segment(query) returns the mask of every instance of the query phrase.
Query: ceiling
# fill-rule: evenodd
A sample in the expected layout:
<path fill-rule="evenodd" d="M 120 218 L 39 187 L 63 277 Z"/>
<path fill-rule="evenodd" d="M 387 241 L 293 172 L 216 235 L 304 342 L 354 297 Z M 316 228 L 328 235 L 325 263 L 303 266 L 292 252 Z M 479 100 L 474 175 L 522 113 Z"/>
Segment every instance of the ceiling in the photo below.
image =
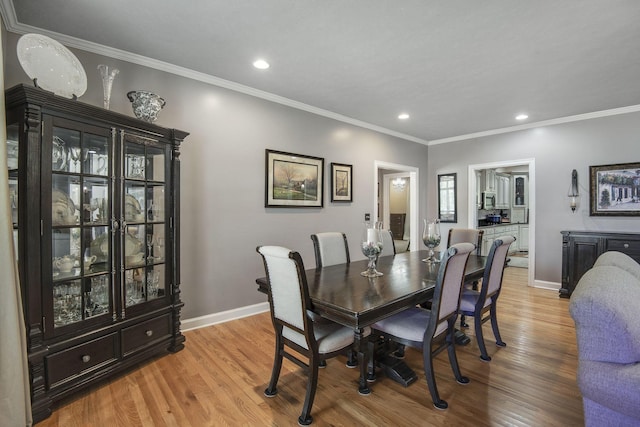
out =
<path fill-rule="evenodd" d="M 0 7 L 7 30 L 18 33 L 38 32 L 71 46 L 190 76 L 419 142 L 436 143 L 529 127 L 538 122 L 551 123 L 608 114 L 640 110 L 640 1 L 634 0 L 448 0 L 268 0 L 191 0 L 187 2 L 171 0 L 0 0 Z M 257 70 L 250 64 L 259 57 L 272 64 L 268 70 Z M 513 118 L 524 111 L 530 118 L 520 123 Z M 403 111 L 411 116 L 406 121 L 397 118 Z"/>

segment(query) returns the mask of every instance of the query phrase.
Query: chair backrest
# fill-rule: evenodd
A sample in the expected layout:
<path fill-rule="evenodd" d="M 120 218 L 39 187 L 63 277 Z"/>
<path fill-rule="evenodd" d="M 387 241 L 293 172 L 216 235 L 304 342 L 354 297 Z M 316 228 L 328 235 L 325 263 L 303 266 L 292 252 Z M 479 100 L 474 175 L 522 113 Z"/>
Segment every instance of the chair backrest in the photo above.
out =
<path fill-rule="evenodd" d="M 431 336 L 424 339 L 429 339 L 445 330 L 447 326 L 446 321 L 453 317 L 454 321 L 458 310 L 466 266 L 469 255 L 475 248 L 475 244 L 469 243 L 458 243 L 447 249 L 440 265 L 431 308 L 432 314 L 430 323 L 426 333 Z M 435 312 L 438 316 L 434 316 Z"/>
<path fill-rule="evenodd" d="M 497 238 L 492 245 L 488 255 L 483 279 L 480 299 L 484 301 L 488 297 L 492 296 L 499 292 L 502 284 L 503 274 L 508 253 L 509 247 L 516 239 L 514 236 L 505 235 Z"/>
<path fill-rule="evenodd" d="M 314 246 L 315 259 L 317 268 L 339 264 L 350 263 L 350 259 L 348 245 L 346 235 L 341 232 L 323 232 L 319 233 L 313 234 L 311 236 Z"/>
<path fill-rule="evenodd" d="M 473 229 L 451 228 L 448 234 L 447 247 L 460 243 L 473 243 L 476 247 L 477 255 L 481 255 L 482 247 L 482 242 L 484 230 Z"/>
<path fill-rule="evenodd" d="M 307 314 L 307 310 L 311 309 L 311 305 L 303 262 L 298 252 L 293 252 L 286 248 L 277 246 L 261 246 L 256 249 L 263 259 L 269 290 L 269 301 L 272 319 L 276 333 L 282 328 L 282 335 L 305 349 L 309 349 L 316 345 L 312 329 L 312 323 Z"/>
<path fill-rule="evenodd" d="M 393 233 L 389 230 L 382 229 L 384 230 L 380 230 L 382 237 L 383 244 L 383 248 L 379 256 L 394 255 L 396 254 L 396 251 L 394 242 Z"/>

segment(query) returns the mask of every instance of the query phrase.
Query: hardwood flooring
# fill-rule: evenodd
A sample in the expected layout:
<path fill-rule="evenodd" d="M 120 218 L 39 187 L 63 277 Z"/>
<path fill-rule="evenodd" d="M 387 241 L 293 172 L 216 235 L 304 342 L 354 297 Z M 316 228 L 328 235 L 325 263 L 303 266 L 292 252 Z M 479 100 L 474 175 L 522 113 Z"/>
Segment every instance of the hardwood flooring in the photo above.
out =
<path fill-rule="evenodd" d="M 557 292 L 526 287 L 527 268 L 506 268 L 503 289 L 498 306 L 499 325 L 506 348 L 496 347 L 489 322 L 483 327 L 491 362 L 481 362 L 471 323 L 467 333 L 473 338 L 469 345 L 456 348 L 462 372 L 472 380 L 467 386 L 455 383 L 445 351 L 435 361 L 436 378 L 441 397 L 448 401 L 449 409 L 441 411 L 434 408 L 423 375 L 421 353 L 408 348 L 405 360 L 418 374 L 419 380 L 406 388 L 379 374 L 369 397 L 357 394 L 358 369 L 346 369 L 344 356 L 329 360 L 327 368 L 321 370 L 318 388 L 312 412 L 315 426 L 579 426 L 584 424 L 581 398 L 576 383 L 577 352 L 573 322 L 568 313 L 568 300 L 559 298 Z M 278 387 L 280 393 L 272 399 L 262 395 L 271 374 L 273 351 L 273 334 L 269 313 L 264 313 L 239 320 L 186 332 L 186 348 L 181 352 L 150 361 L 108 382 L 102 383 L 61 403 L 50 418 L 38 423 L 38 427 L 61 426 L 296 426 L 304 398 L 306 379 L 297 366 L 285 359 Z"/>

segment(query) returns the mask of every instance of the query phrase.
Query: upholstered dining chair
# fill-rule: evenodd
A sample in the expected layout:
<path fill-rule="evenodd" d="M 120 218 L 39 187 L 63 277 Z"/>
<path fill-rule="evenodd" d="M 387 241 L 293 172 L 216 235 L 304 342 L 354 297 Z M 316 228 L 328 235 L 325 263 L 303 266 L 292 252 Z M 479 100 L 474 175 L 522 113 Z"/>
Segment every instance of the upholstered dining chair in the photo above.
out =
<path fill-rule="evenodd" d="M 382 229 L 380 232 L 382 236 L 383 247 L 381 252 L 379 256 L 395 255 L 396 253 L 394 239 L 392 231 L 387 229 Z"/>
<path fill-rule="evenodd" d="M 484 231 L 485 230 L 456 228 L 451 228 L 448 233 L 447 246 L 448 247 L 458 243 L 468 242 L 476 244 L 476 255 L 480 256 L 482 251 L 482 243 Z M 469 283 L 465 283 L 465 286 L 469 287 L 477 291 L 479 281 L 476 280 Z M 465 320 L 465 315 L 460 315 L 460 327 L 469 327 Z"/>
<path fill-rule="evenodd" d="M 503 347 L 507 345 L 502 341 L 499 331 L 497 319 L 497 301 L 501 290 L 506 258 L 511 244 L 516 240 L 514 236 L 501 236 L 494 241 L 489 252 L 480 290 L 464 289 L 461 297 L 459 311 L 461 315 L 473 316 L 476 339 L 481 352 L 481 359 L 488 362 L 492 358 L 488 355 L 483 335 L 482 328 L 483 323 L 490 320 L 497 345 Z M 485 316 L 488 311 L 490 313 Z"/>
<path fill-rule="evenodd" d="M 470 243 L 460 243 L 448 248 L 440 264 L 430 311 L 417 307 L 410 308 L 373 324 L 371 339 L 377 339 L 381 337 L 392 340 L 403 345 L 421 349 L 423 353 L 423 360 L 425 375 L 434 406 L 438 409 L 444 409 L 448 408 L 448 403 L 440 397 L 437 389 L 433 367 L 433 358 L 443 350 L 447 348 L 450 364 L 457 382 L 461 384 L 467 384 L 470 380 L 461 374 L 457 359 L 455 348 L 454 326 L 457 315 L 465 269 L 469 254 L 475 249 L 475 245 Z M 369 376 L 375 377 L 375 361 L 371 361 Z"/>
<path fill-rule="evenodd" d="M 338 355 L 354 344 L 354 329 L 331 322 L 314 323 L 309 314 L 312 307 L 303 262 L 298 252 L 293 252 L 286 248 L 275 246 L 260 246 L 256 249 L 263 259 L 268 285 L 268 297 L 272 321 L 275 331 L 275 357 L 270 382 L 264 393 L 268 398 L 277 395 L 277 385 L 284 357 L 298 365 L 306 371 L 308 379 L 304 404 L 298 422 L 301 426 L 312 424 L 311 410 L 317 387 L 319 362 Z M 306 362 L 300 356 L 306 357 Z M 287 350 L 292 349 L 297 353 Z"/>
<path fill-rule="evenodd" d="M 316 268 L 320 268 L 338 264 L 350 263 L 350 258 L 347 237 L 343 232 L 319 232 L 310 236 L 314 246 L 314 251 L 316 264 Z M 355 351 L 349 351 L 348 355 L 348 359 L 346 363 L 347 367 L 354 368 L 358 365 Z M 320 322 L 324 320 L 322 317 L 312 312 L 310 314 L 314 322 Z M 320 367 L 326 366 L 325 362 L 321 361 Z"/>
<path fill-rule="evenodd" d="M 339 264 L 350 263 L 350 259 L 348 245 L 346 235 L 341 232 L 319 232 L 311 235 L 311 240 L 313 241 L 316 265 L 317 268 Z"/>

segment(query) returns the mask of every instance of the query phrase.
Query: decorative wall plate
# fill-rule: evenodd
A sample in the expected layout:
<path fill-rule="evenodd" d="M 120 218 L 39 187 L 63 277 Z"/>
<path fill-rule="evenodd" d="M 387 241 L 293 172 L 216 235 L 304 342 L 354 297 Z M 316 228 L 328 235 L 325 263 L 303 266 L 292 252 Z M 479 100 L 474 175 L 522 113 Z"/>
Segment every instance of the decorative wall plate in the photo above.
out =
<path fill-rule="evenodd" d="M 37 86 L 61 96 L 68 98 L 79 97 L 83 95 L 87 88 L 87 79 L 85 71 L 82 65 L 75 55 L 60 43 L 46 36 L 37 34 L 25 34 L 17 42 L 17 54 L 19 62 L 30 79 L 36 79 Z"/>

